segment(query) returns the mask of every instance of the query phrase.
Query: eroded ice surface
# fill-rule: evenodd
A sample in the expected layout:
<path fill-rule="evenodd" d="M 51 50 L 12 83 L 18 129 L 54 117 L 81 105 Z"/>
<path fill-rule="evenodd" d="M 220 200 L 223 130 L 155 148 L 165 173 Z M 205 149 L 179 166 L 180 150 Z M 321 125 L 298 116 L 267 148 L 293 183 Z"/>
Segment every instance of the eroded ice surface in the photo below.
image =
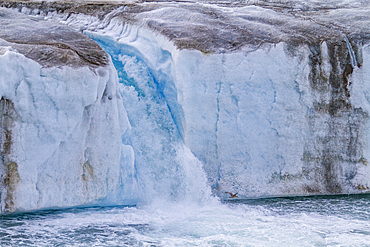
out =
<path fill-rule="evenodd" d="M 10 10 L 2 10 L 4 25 L 14 27 L 22 25 L 21 36 L 14 30 L 6 30 L 0 34 L 4 41 L 2 48 L 1 65 L 4 69 L 1 75 L 1 96 L 2 116 L 1 121 L 2 133 L 1 137 L 2 159 L 2 211 L 18 211 L 52 207 L 64 207 L 85 204 L 133 204 L 159 197 L 175 200 L 205 200 L 210 193 L 202 166 L 183 142 L 162 95 L 156 91 L 157 78 L 153 78 L 150 69 L 146 65 L 134 62 L 131 72 L 129 58 L 126 67 L 129 74 L 142 84 L 143 90 L 139 98 L 136 91 L 129 85 L 119 86 L 117 73 L 109 57 L 98 45 L 86 36 L 54 22 L 26 16 Z M 128 105 L 129 113 L 129 119 L 124 105 Z M 117 87 L 124 87 L 120 94 Z M 125 62 L 125 56 L 118 58 Z M 123 103 L 121 94 L 125 96 Z"/>
<path fill-rule="evenodd" d="M 369 102 L 369 87 L 366 82 L 370 74 L 369 21 L 369 3 L 365 1 L 341 1 L 321 3 L 314 1 L 296 1 L 198 2 L 136 2 L 121 6 L 115 4 L 91 5 L 68 3 L 17 3 L 2 0 L 1 5 L 15 8 L 20 12 L 60 22 L 88 35 L 109 53 L 118 75 L 117 79 L 109 61 L 109 84 L 115 98 L 110 107 L 103 110 L 123 117 L 114 117 L 100 126 L 105 130 L 108 123 L 109 134 L 95 130 L 88 133 L 104 136 L 103 141 L 94 139 L 88 144 L 103 143 L 103 150 L 98 145 L 92 153 L 102 154 L 106 150 L 121 150 L 113 155 L 120 161 L 112 174 L 103 173 L 106 179 L 101 185 L 118 197 L 134 201 L 135 196 L 151 200 L 157 197 L 178 200 L 193 198 L 201 201 L 209 195 L 203 170 L 215 194 L 225 196 L 224 191 L 236 191 L 243 197 L 279 195 L 357 193 L 370 191 L 368 162 L 370 158 L 368 122 Z M 62 67 L 49 69 L 51 76 L 62 68 L 65 74 L 91 76 L 95 68 L 83 73 Z M 83 182 L 91 168 L 87 167 L 79 170 Z M 15 52 L 3 47 L 4 58 Z M 102 188 L 93 181 L 88 188 Z M 105 145 L 104 139 L 117 141 Z M 103 86 L 96 86 L 101 96 Z M 96 100 L 96 104 L 104 106 L 103 101 Z M 87 145 L 75 142 L 84 149 Z M 54 159 L 57 163 L 64 154 Z M 111 181 L 117 187 L 108 187 Z M 116 88 L 119 80 L 119 96 Z M 85 140 L 77 136 L 76 140 Z"/>
<path fill-rule="evenodd" d="M 369 47 L 367 43 L 369 31 L 359 22 L 351 22 L 351 16 L 342 14 L 343 7 L 364 22 L 368 21 L 368 7 L 366 3 L 356 4 L 349 2 L 332 9 L 312 5 L 308 12 L 292 7 L 286 14 L 280 7 L 244 5 L 242 10 L 237 7 L 207 5 L 196 10 L 192 4 L 152 3 L 123 7 L 114 11 L 101 21 L 78 15 L 63 19 L 63 15 L 54 17 L 69 25 L 82 29 L 106 49 L 114 59 L 122 82 L 133 87 L 140 99 L 146 87 L 132 72 L 139 73 L 142 63 L 149 68 L 154 79 L 154 87 L 161 96 L 176 127 L 185 143 L 202 162 L 210 183 L 218 194 L 230 190 L 239 192 L 245 196 L 325 193 L 354 193 L 368 190 L 368 154 L 367 123 L 368 113 L 367 87 Z M 211 26 L 212 21 L 220 21 L 221 17 L 238 15 L 250 16 L 235 24 L 240 27 L 243 22 L 246 26 L 242 28 L 224 27 L 225 32 L 233 32 L 227 36 L 217 24 Z M 239 49 L 227 46 L 228 42 L 217 35 L 234 38 L 240 35 L 252 39 L 239 40 Z M 206 29 L 201 43 L 190 34 L 198 24 Z M 325 21 L 324 13 L 336 16 L 329 20 L 335 23 L 335 28 L 328 28 L 331 24 Z M 302 15 L 310 15 L 307 20 L 293 14 L 295 10 Z M 141 20 L 130 20 L 131 15 Z M 252 35 L 242 34 L 245 29 Z M 260 36 L 267 32 L 268 39 Z M 207 48 L 203 49 L 199 44 L 204 44 Z M 190 50 L 181 48 L 194 48 L 199 50 Z M 190 45 L 184 47 L 182 41 Z"/>
<path fill-rule="evenodd" d="M 5 22 L 14 27 L 18 24 L 29 30 L 22 30 L 21 35 L 11 34 L 14 30 L 1 31 L 0 79 L 1 113 L 1 174 L 2 178 L 1 201 L 1 211 L 28 210 L 49 207 L 60 207 L 91 203 L 104 199 L 114 201 L 121 190 L 124 177 L 121 172 L 120 159 L 125 165 L 131 158 L 130 147 L 122 145 L 121 137 L 130 127 L 117 87 L 117 74 L 107 55 L 92 41 L 81 41 L 83 46 L 80 51 L 76 40 L 63 41 L 52 38 L 61 34 L 60 32 L 50 37 L 48 32 L 39 31 L 53 25 L 53 30 L 58 30 L 59 25 L 45 22 L 46 27 L 41 20 L 35 20 L 22 16 L 19 24 L 17 15 L 9 14 L 9 11 L 1 10 L 1 22 Z M 88 39 L 66 27 L 62 27 L 63 37 L 73 36 Z M 86 58 L 84 51 L 96 48 L 97 57 L 91 61 Z M 135 200 L 134 192 L 125 194 L 128 204 L 131 199 Z M 99 67 L 96 60 L 103 61 Z M 132 169 L 127 164 L 125 171 Z M 69 47 L 68 42 L 74 44 Z M 57 62 L 59 67 L 53 66 Z M 38 59 L 32 60 L 34 56 Z"/>

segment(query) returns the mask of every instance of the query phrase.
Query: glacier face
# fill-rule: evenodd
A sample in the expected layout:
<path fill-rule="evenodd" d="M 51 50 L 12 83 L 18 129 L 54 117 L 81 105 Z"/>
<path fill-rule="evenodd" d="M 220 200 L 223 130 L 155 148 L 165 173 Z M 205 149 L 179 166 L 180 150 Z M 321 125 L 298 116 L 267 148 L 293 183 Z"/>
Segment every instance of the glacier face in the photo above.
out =
<path fill-rule="evenodd" d="M 130 127 L 116 87 L 115 71 L 110 67 L 102 68 L 92 71 L 88 68 L 74 69 L 69 67 L 55 68 L 43 68 L 37 63 L 13 51 L 7 51 L 1 57 L 1 67 L 6 69 L 1 72 L 1 106 L 4 113 L 1 122 L 3 131 L 1 140 L 2 148 L 2 167 L 3 189 L 1 195 L 3 211 L 24 210 L 48 207 L 67 206 L 86 203 L 101 199 L 116 194 L 120 187 L 120 169 L 119 162 L 121 158 L 122 144 L 120 136 Z"/>
<path fill-rule="evenodd" d="M 353 16 L 343 14 L 343 9 L 352 9 L 346 5 L 320 12 L 320 6 L 293 13 L 295 6 L 287 14 L 284 10 L 257 6 L 239 6 L 235 8 L 220 6 L 164 3 L 157 2 L 117 9 L 104 19 L 95 22 L 81 16 L 61 17 L 62 22 L 83 30 L 106 49 L 114 59 L 122 80 L 132 86 L 138 95 L 142 94 L 144 85 L 131 72 L 139 73 L 142 63 L 150 69 L 155 82 L 148 88 L 154 88 L 163 98 L 177 130 L 185 144 L 203 164 L 209 182 L 217 195 L 229 190 L 248 196 L 354 193 L 369 191 L 368 176 L 367 120 L 368 114 L 367 86 L 368 28 L 363 25 L 370 7 L 364 3 L 352 6 Z M 218 21 L 235 24 L 226 27 Z M 329 23 L 328 16 L 334 20 L 335 24 Z M 172 122 L 169 117 L 164 123 Z M 174 140 L 167 136 L 169 143 Z M 121 49 L 111 49 L 119 45 Z M 354 21 L 357 17 L 363 21 Z M 253 33 L 248 35 L 243 30 Z M 233 44 L 229 39 L 234 38 Z"/>
<path fill-rule="evenodd" d="M 104 66 L 97 66 L 95 59 L 89 60 L 84 57 L 84 51 L 91 50 L 90 56 L 98 46 L 92 41 L 81 41 L 84 45 L 82 50 L 64 43 L 59 38 L 56 45 L 52 43 L 53 39 L 48 40 L 48 35 L 36 29 L 45 28 L 41 22 L 32 30 L 33 20 L 22 16 L 20 24 L 16 14 L 1 9 L 1 21 L 10 22 L 14 25 L 27 24 L 31 32 L 23 32 L 20 38 L 1 33 L 0 78 L 0 102 L 2 113 L 0 121 L 1 130 L 1 211 L 27 210 L 50 207 L 61 207 L 92 203 L 103 199 L 115 201 L 123 188 L 122 184 L 126 177 L 121 171 L 120 159 L 127 163 L 134 158 L 129 146 L 122 145 L 121 136 L 131 128 L 117 87 L 117 74 L 107 55 L 100 48 L 94 53 L 103 55 Z M 74 31 L 56 23 L 45 23 L 46 27 L 53 25 L 53 31 L 61 26 L 66 36 L 82 36 Z M 48 41 L 40 48 L 38 43 L 26 36 L 33 32 L 37 32 L 37 39 Z M 129 203 L 135 203 L 136 197 L 130 194 L 125 194 L 125 198 L 119 198 Z M 61 58 L 58 68 L 53 64 Z M 41 59 L 36 61 L 29 58 L 35 56 Z M 130 184 L 135 190 L 135 180 Z M 38 54 L 48 50 L 45 56 Z M 127 164 L 126 173 L 130 172 L 130 168 Z M 131 186 L 126 182 L 124 186 Z"/>
<path fill-rule="evenodd" d="M 345 73 L 340 67 L 344 64 L 327 56 L 328 45 L 324 42 L 315 55 L 320 57 L 320 65 L 312 69 L 312 50 L 307 46 L 301 46 L 294 56 L 288 55 L 284 44 L 279 44 L 272 48 L 261 49 L 246 54 L 238 53 L 224 55 L 204 56 L 199 53 L 189 55 L 185 51 L 183 56 L 179 56 L 181 67 L 178 74 L 178 87 L 181 97 L 185 115 L 185 141 L 189 147 L 205 164 L 205 168 L 216 189 L 223 190 L 236 190 L 249 196 L 329 193 L 354 193 L 360 189 L 367 190 L 369 185 L 365 178 L 369 171 L 367 167 L 367 111 L 369 102 L 365 97 L 368 87 L 365 79 L 362 75 L 367 73 L 365 67 L 355 69 L 352 76 L 345 83 Z M 364 46 L 363 56 L 368 58 L 368 46 Z M 337 76 L 333 73 L 333 69 L 339 69 Z M 358 104 L 352 105 L 352 96 Z M 347 66 L 351 59 L 346 58 Z M 356 89 L 358 95 L 352 95 Z"/>
<path fill-rule="evenodd" d="M 280 5 L 276 1 L 254 2 L 232 6 L 216 1 L 204 3 L 140 3 L 119 7 L 112 4 L 97 7 L 78 5 L 70 9 L 67 3 L 54 13 L 52 5 L 41 6 L 36 3 L 10 5 L 25 13 L 52 19 L 82 31 L 99 44 L 112 57 L 97 63 L 76 63 L 78 68 L 43 64 L 38 55 L 26 58 L 29 53 L 19 50 L 24 56 L 12 50 L 18 47 L 4 48 L 1 57 L 12 75 L 2 74 L 2 124 L 4 134 L 2 138 L 3 173 L 3 210 L 26 209 L 84 204 L 104 199 L 114 203 L 133 203 L 162 197 L 171 200 L 204 200 L 209 193 L 206 185 L 206 176 L 215 194 L 224 196 L 224 191 L 236 191 L 244 197 L 290 195 L 352 193 L 368 192 L 370 171 L 367 163 L 370 158 L 368 122 L 370 65 L 369 26 L 369 5 L 365 2 L 337 2 L 334 8 L 317 5 L 315 1 L 304 4 L 300 1 L 290 1 L 291 5 Z M 101 55 L 99 51 L 85 57 L 94 61 Z M 96 16 L 88 13 L 89 8 L 98 10 Z M 12 40 L 1 43 L 6 47 Z M 77 45 L 77 49 L 90 50 Z M 43 90 L 31 89 L 35 85 Z"/>
<path fill-rule="evenodd" d="M 123 141 L 132 146 L 135 154 L 134 162 L 139 184 L 139 193 L 141 201 L 150 201 L 156 198 L 173 201 L 202 202 L 209 197 L 210 193 L 209 189 L 206 185 L 206 177 L 201 163 L 185 145 L 182 137 L 183 133 L 182 125 L 183 119 L 182 107 L 177 100 L 177 94 L 172 73 L 173 62 L 170 53 L 159 46 L 149 46 L 151 50 L 146 50 L 146 55 L 134 45 L 129 45 L 125 42 L 116 42 L 114 35 L 102 34 L 92 32 L 87 34 L 98 42 L 112 57 L 121 83 L 120 88 L 123 104 L 127 110 L 129 120 L 132 127 L 130 131 Z M 147 43 L 151 39 L 141 38 L 139 42 Z M 138 30 L 134 28 L 128 33 L 135 34 Z"/>

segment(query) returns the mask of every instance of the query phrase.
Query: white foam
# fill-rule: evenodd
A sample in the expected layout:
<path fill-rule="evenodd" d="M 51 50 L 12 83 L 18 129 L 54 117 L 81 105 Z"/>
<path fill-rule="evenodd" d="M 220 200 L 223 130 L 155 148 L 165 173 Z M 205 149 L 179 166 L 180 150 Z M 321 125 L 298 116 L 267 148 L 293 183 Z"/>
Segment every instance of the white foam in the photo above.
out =
<path fill-rule="evenodd" d="M 258 205 L 222 205 L 216 202 L 210 202 L 205 206 L 158 202 L 146 207 L 132 208 L 82 209 L 73 209 L 66 212 L 51 212 L 7 218 L 7 225 L 0 226 L 0 232 L 4 234 L 0 241 L 2 245 L 25 243 L 29 241 L 38 246 L 46 246 L 64 244 L 69 244 L 73 246 L 110 246 L 114 245 L 145 246 L 155 245 L 160 246 L 325 246 L 366 246 L 370 239 L 369 224 L 369 214 L 364 214 L 368 206 L 366 199 L 344 201 L 340 199 L 316 200 L 296 200 L 288 199 L 271 203 L 265 202 Z M 352 211 L 353 206 L 359 211 Z"/>

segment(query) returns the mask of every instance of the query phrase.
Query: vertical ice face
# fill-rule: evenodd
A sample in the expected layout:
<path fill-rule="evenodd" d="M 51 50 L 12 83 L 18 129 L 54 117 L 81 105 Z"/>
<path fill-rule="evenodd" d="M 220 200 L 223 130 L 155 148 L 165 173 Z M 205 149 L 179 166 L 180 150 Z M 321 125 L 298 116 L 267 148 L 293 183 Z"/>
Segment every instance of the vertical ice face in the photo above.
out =
<path fill-rule="evenodd" d="M 270 47 L 247 53 L 242 52 L 222 55 L 205 56 L 198 52 L 182 51 L 178 61 L 177 86 L 181 95 L 180 99 L 185 112 L 185 141 L 189 148 L 205 163 L 204 167 L 216 192 L 227 191 L 235 191 L 248 196 L 256 196 L 283 193 L 278 189 L 274 188 L 272 180 L 287 173 L 293 175 L 299 173 L 300 154 L 303 152 L 306 125 L 305 117 L 306 105 L 302 104 L 296 80 L 297 75 L 303 75 L 296 71 L 305 66 L 298 63 L 299 59 L 287 55 L 284 49 L 284 44 L 280 44 L 275 47 Z"/>
<path fill-rule="evenodd" d="M 131 126 L 130 130 L 124 137 L 124 143 L 131 145 L 135 154 L 134 164 L 137 177 L 140 199 L 147 202 L 160 198 L 171 201 L 203 202 L 210 194 L 202 164 L 184 144 L 182 137 L 183 131 L 183 115 L 182 108 L 177 99 L 177 91 L 174 83 L 173 66 L 173 61 L 171 53 L 160 46 L 151 37 L 152 33 L 133 27 L 126 27 L 127 29 L 113 30 L 120 33 L 119 40 L 109 32 L 102 34 L 92 32 L 87 34 L 92 38 L 111 55 L 114 64 L 118 72 L 120 83 L 119 87 L 123 103 L 126 109 Z M 145 46 L 145 51 L 141 50 Z"/>
<path fill-rule="evenodd" d="M 1 139 L 1 158 L 2 172 L 1 211 L 26 210 L 49 207 L 70 206 L 96 202 L 103 199 L 115 201 L 119 203 L 126 200 L 136 199 L 128 197 L 116 198 L 122 188 L 121 181 L 126 177 L 121 175 L 120 159 L 124 165 L 133 159 L 133 153 L 122 146 L 121 135 L 129 129 L 129 124 L 117 88 L 117 77 L 112 65 L 104 68 L 99 68 L 94 71 L 86 67 L 82 68 L 63 67 L 59 68 L 43 68 L 37 63 L 15 52 L 9 51 L 0 56 L 0 63 L 3 70 L 0 76 L 1 107 L 2 113 L 0 123 L 2 128 Z M 126 167 L 126 173 L 130 172 L 130 167 Z M 131 186 L 128 182 L 124 186 Z"/>
<path fill-rule="evenodd" d="M 181 177 L 181 171 L 170 172 L 169 167 L 152 166 L 149 170 L 146 161 L 159 160 L 164 146 L 158 144 L 158 139 L 176 143 L 182 140 L 201 162 L 215 193 L 231 190 L 247 196 L 293 195 L 300 194 L 345 193 L 368 191 L 367 136 L 368 101 L 361 91 L 361 86 L 367 93 L 366 78 L 367 35 L 370 31 L 354 18 L 343 14 L 341 5 L 325 14 L 315 5 L 300 6 L 287 10 L 278 4 L 270 6 L 242 5 L 235 8 L 215 5 L 159 3 L 149 3 L 144 5 L 127 6 L 107 15 L 106 19 L 88 24 L 90 18 L 74 15 L 61 19 L 64 23 L 83 29 L 110 53 L 123 83 L 131 87 L 133 95 L 127 93 L 128 87 L 121 92 L 128 109 L 130 121 L 134 127 L 131 131 L 134 149 L 139 151 L 136 167 L 148 176 L 141 181 L 161 180 L 155 171 L 164 171 Z M 355 6 L 349 7 L 354 15 L 368 21 L 366 5 L 362 11 Z M 162 186 L 160 190 L 174 191 L 176 179 L 171 182 L 174 186 Z M 162 132 L 158 124 L 172 130 Z M 143 146 L 143 139 L 143 132 L 148 138 Z M 168 155 L 168 165 L 175 156 Z M 150 127 L 143 127 L 145 122 L 151 122 Z M 329 28 L 332 22 L 336 23 L 335 28 Z M 327 15 L 333 18 L 329 24 Z M 364 34 L 364 43 L 359 41 Z"/>
<path fill-rule="evenodd" d="M 143 181 L 155 181 L 149 187 L 178 194 L 181 183 L 174 182 L 184 173 L 177 168 L 174 172 L 170 168 L 179 166 L 171 163 L 175 156 L 167 149 L 182 140 L 201 162 L 215 193 L 232 190 L 246 196 L 258 196 L 360 192 L 368 189 L 366 162 L 366 130 L 368 101 L 362 96 L 352 96 L 353 85 L 364 85 L 364 79 L 358 76 L 366 71 L 365 62 L 358 61 L 360 67 L 352 68 L 352 57 L 345 39 L 338 43 L 323 42 L 317 46 L 302 44 L 297 46 L 286 43 L 280 43 L 274 46 L 266 45 L 255 51 L 245 50 L 224 54 L 206 54 L 192 50 L 176 50 L 160 37 L 145 29 L 128 26 L 108 29 L 101 36 L 91 31 L 90 36 L 111 54 L 125 89 L 121 90 L 133 129 L 131 131 L 132 144 L 137 152 L 137 168 L 142 172 Z M 155 174 L 159 171 L 164 172 L 174 178 L 170 183 L 160 182 L 164 177 Z M 366 46 L 357 50 L 364 50 L 362 57 L 368 55 Z M 177 93 L 163 93 L 166 87 Z M 164 167 L 158 166 L 158 162 L 163 161 Z M 353 97 L 358 105 L 352 105 Z M 175 102 L 171 108 L 168 102 Z M 159 83 L 158 77 L 165 81 Z M 148 163 L 157 163 L 148 167 Z"/>
<path fill-rule="evenodd" d="M 19 36 L 6 29 L 1 41 L 5 48 L 1 58 L 2 66 L 7 69 L 1 76 L 2 106 L 5 110 L 1 123 L 4 134 L 1 140 L 3 161 L 2 182 L 2 212 L 52 207 L 62 207 L 92 203 L 135 204 L 138 200 L 149 201 L 159 198 L 167 200 L 204 201 L 210 193 L 201 164 L 182 142 L 182 112 L 177 100 L 171 73 L 171 56 L 169 52 L 154 46 L 156 64 L 152 67 L 147 58 L 133 47 L 112 43 L 109 38 L 94 37 L 111 54 L 119 75 L 106 55 L 97 44 L 80 33 L 74 33 L 68 28 L 34 18 L 39 32 L 34 36 Z M 27 17 L 4 10 L 4 19 L 13 15 L 21 19 L 22 25 L 29 24 Z M 33 46 L 42 43 L 43 34 L 50 41 L 40 49 Z M 12 26 L 13 22 L 9 21 L 4 24 Z"/>
<path fill-rule="evenodd" d="M 132 165 L 133 155 L 130 146 L 122 145 L 121 136 L 129 130 L 130 125 L 117 88 L 118 80 L 117 73 L 107 54 L 94 42 L 87 37 L 72 30 L 54 23 L 45 22 L 38 19 L 32 20 L 9 11 L 2 11 L 0 20 L 14 27 L 19 23 L 25 29 L 18 36 L 16 28 L 0 32 L 0 104 L 1 112 L 0 121 L 1 131 L 0 136 L 1 164 L 1 212 L 36 209 L 50 207 L 63 207 L 107 201 L 113 203 L 135 203 L 136 180 Z M 131 189 L 131 194 L 122 195 L 122 190 Z M 121 166 L 125 166 L 125 173 L 121 172 Z M 44 39 L 49 41 L 43 44 Z"/>
<path fill-rule="evenodd" d="M 68 141 L 60 141 L 46 162 L 57 163 L 65 157 L 64 153 L 82 144 L 77 140 L 84 140 L 83 157 L 80 170 L 81 178 L 76 180 L 89 192 L 76 191 L 67 199 L 53 198 L 57 196 L 43 192 L 40 202 L 56 201 L 67 206 L 63 200 L 78 201 L 78 193 L 88 198 L 119 198 L 133 202 L 138 195 L 140 200 L 152 200 L 159 197 L 171 200 L 181 200 L 185 197 L 200 200 L 208 195 L 205 174 L 216 194 L 224 195 L 223 191 L 234 191 L 243 196 L 262 196 L 335 193 L 356 193 L 369 191 L 369 139 L 368 122 L 369 102 L 367 81 L 369 77 L 369 24 L 368 6 L 362 3 L 358 5 L 351 1 L 347 5 L 337 4 L 331 10 L 314 2 L 301 5 L 300 1 L 291 1 L 289 6 L 272 1 L 253 3 L 239 4 L 235 6 L 213 3 L 208 4 L 169 2 L 138 3 L 118 8 L 109 13 L 99 7 L 76 6 L 69 10 L 67 5 L 60 15 L 44 10 L 40 13 L 86 33 L 110 54 L 118 75 L 119 95 L 108 93 L 116 90 L 116 85 L 98 86 L 94 104 L 83 97 L 82 127 L 91 122 L 88 129 L 70 130 L 71 126 L 80 126 L 78 121 L 64 121 L 62 133 L 71 133 Z M 13 101 L 18 98 L 4 95 L 1 106 L 5 113 L 1 121 L 4 131 L 2 142 L 5 156 L 18 124 L 19 104 Z M 58 50 L 59 61 L 69 56 L 68 61 L 93 61 L 95 75 L 102 80 L 106 75 L 95 71 L 101 65 L 108 65 L 107 61 L 96 59 L 101 56 L 99 48 L 91 54 L 78 39 L 68 43 L 85 52 L 78 56 L 68 49 Z M 23 179 L 20 167 L 10 162 L 2 171 L 9 191 Z M 41 78 L 59 78 L 66 74 L 75 74 L 63 67 L 60 76 L 57 68 L 42 69 Z M 65 181 L 63 176 L 53 176 L 57 173 L 64 174 L 60 168 L 44 172 L 45 164 L 42 169 L 42 181 Z M 108 168 L 99 164 L 116 156 L 119 165 Z M 27 57 L 34 59 L 33 53 L 16 44 L 12 46 Z M 79 155 L 70 156 L 62 167 L 76 168 L 72 165 Z M 52 32 L 53 47 L 62 48 L 58 40 L 64 38 Z M 97 176 L 90 160 L 96 160 L 102 172 Z M 80 14 L 89 12 L 90 8 L 99 10 L 97 16 Z M 48 133 L 39 143 L 53 143 Z M 48 52 L 44 52 L 45 58 L 38 62 L 48 64 Z M 32 13 L 39 11 L 21 7 L 22 12 Z M 45 191 L 46 186 L 36 185 L 36 191 Z M 72 188 L 66 185 L 65 190 L 55 189 L 62 194 Z M 14 197 L 3 194 L 4 203 Z M 43 119 L 45 109 L 40 114 L 34 119 Z M 5 46 L 14 41 L 9 39 L 1 43 Z M 60 119 L 59 109 L 53 115 Z M 110 177 L 103 183 L 98 179 Z M 108 74 L 114 74 L 110 67 Z M 20 88 L 28 88 L 21 83 Z M 86 137 L 81 136 L 86 131 Z"/>
<path fill-rule="evenodd" d="M 338 193 L 349 193 L 368 189 L 367 174 L 367 124 L 369 103 L 365 96 L 368 90 L 366 83 L 367 68 L 366 59 L 360 63 L 361 68 L 353 68 L 350 55 L 345 42 L 337 44 L 328 44 L 324 42 L 318 46 L 299 46 L 294 51 L 286 44 L 279 44 L 273 47 L 268 47 L 252 52 L 205 56 L 199 52 L 191 51 L 181 51 L 176 62 L 177 76 L 176 86 L 179 93 L 179 101 L 184 111 L 184 139 L 186 144 L 204 164 L 205 169 L 213 186 L 217 190 L 232 190 L 250 196 L 293 194 Z M 361 49 L 363 58 L 368 57 L 368 45 Z"/>
<path fill-rule="evenodd" d="M 357 189 L 360 185 L 353 181 L 357 174 L 357 170 L 366 163 L 366 159 L 364 155 L 364 147 L 366 140 L 363 134 L 366 130 L 366 124 L 368 117 L 368 102 L 363 100 L 362 105 L 355 106 L 351 104 L 352 94 L 352 85 L 363 84 L 362 79 L 352 77 L 352 74 L 363 70 L 356 67 L 354 62 L 353 53 L 344 40 L 343 42 L 338 44 L 332 43 L 324 43 L 320 46 L 318 45 L 310 47 L 309 61 L 311 70 L 309 74 L 309 79 L 312 98 L 312 104 L 307 115 L 307 120 L 309 123 L 309 130 L 312 134 L 308 138 L 303 155 L 303 173 L 306 178 L 313 180 L 312 184 L 307 186 L 308 192 L 341 193 Z M 366 87 L 362 88 L 366 91 Z"/>
<path fill-rule="evenodd" d="M 13 102 L 3 97 L 2 97 L 0 101 L 1 118 L 0 119 L 0 127 L 2 131 L 0 134 L 0 147 L 2 151 L 1 154 L 1 171 L 3 181 L 1 191 L 1 203 L 3 208 L 11 209 L 15 207 L 14 202 L 14 195 L 17 185 L 19 181 L 19 177 L 18 168 L 16 163 L 12 162 L 9 156 L 11 152 L 12 140 L 12 132 L 16 115 Z"/>

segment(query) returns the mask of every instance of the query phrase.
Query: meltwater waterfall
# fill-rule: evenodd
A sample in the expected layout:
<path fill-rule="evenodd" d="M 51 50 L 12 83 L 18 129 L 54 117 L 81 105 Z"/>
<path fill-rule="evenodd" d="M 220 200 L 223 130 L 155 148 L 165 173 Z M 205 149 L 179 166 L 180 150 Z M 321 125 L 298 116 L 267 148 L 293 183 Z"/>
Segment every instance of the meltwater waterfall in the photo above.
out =
<path fill-rule="evenodd" d="M 348 7 L 339 3 L 337 8 L 329 9 L 312 2 L 305 7 L 294 1 L 290 10 L 273 1 L 233 4 L 187 2 L 138 2 L 122 6 L 114 3 L 88 4 L 1 1 L 0 22 L 3 28 L 0 32 L 0 84 L 1 212 L 25 211 L 43 208 L 68 207 L 80 205 L 132 205 L 152 202 L 158 199 L 174 202 L 205 202 L 213 195 L 226 198 L 225 191 L 237 192 L 240 198 L 305 195 L 368 193 L 370 189 L 369 147 L 370 63 L 369 27 L 356 20 L 369 21 L 368 5 Z M 349 8 L 354 16 L 342 15 L 343 8 Z M 335 31 L 328 28 L 328 23 L 335 25 Z"/>
<path fill-rule="evenodd" d="M 139 193 L 142 199 L 158 198 L 181 201 L 186 198 L 196 200 L 200 200 L 207 197 L 206 180 L 202 165 L 183 143 L 182 134 L 181 118 L 183 114 L 177 100 L 176 89 L 171 78 L 171 57 L 169 51 L 161 50 L 155 56 L 160 62 L 159 69 L 155 70 L 151 68 L 144 55 L 134 48 L 124 44 L 116 43 L 108 37 L 92 35 L 93 39 L 112 56 L 113 62 L 118 72 L 123 103 L 126 109 L 131 126 L 130 132 L 123 136 L 123 142 L 133 146 L 135 157 L 134 165 L 139 186 Z"/>
<path fill-rule="evenodd" d="M 32 27 L 33 19 L 8 10 L 2 10 L 2 22 L 10 27 L 2 33 L 4 48 L 1 67 L 6 68 L 1 75 L 2 111 L 1 125 L 2 129 L 1 141 L 2 155 L 2 212 L 54 207 L 67 207 L 77 205 L 134 205 L 139 202 L 149 202 L 156 198 L 171 201 L 203 201 L 211 195 L 201 163 L 184 144 L 181 131 L 181 111 L 176 99 L 176 94 L 166 73 L 154 72 L 135 49 L 126 45 L 115 43 L 106 38 L 99 41 L 100 45 L 112 54 L 113 61 L 91 40 L 87 43 L 88 37 L 76 32 L 69 28 L 50 22 L 50 25 Z M 22 24 L 24 28 L 34 28 L 39 35 L 35 37 L 14 37 L 12 25 Z M 38 45 L 43 37 L 51 39 L 40 51 L 32 46 Z M 61 52 L 60 64 L 56 67 L 51 57 Z M 75 41 L 68 39 L 74 35 L 80 38 Z M 93 53 L 80 58 L 87 51 Z M 163 53 L 164 64 L 168 53 Z M 22 54 L 18 54 L 15 49 L 19 49 Z M 52 33 L 50 37 L 46 30 Z M 18 43 L 28 44 L 22 46 Z"/>

